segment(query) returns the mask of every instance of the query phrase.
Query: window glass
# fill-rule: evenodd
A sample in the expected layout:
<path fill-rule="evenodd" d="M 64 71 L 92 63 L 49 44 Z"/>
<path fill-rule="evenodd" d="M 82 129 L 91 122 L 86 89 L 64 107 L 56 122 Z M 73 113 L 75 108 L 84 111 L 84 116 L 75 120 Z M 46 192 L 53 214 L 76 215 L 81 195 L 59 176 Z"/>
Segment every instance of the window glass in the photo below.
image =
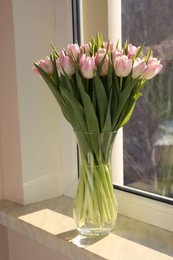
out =
<path fill-rule="evenodd" d="M 146 47 L 153 46 L 154 55 L 160 58 L 164 68 L 161 74 L 157 76 L 147 84 L 143 90 L 141 97 L 136 105 L 136 108 L 129 123 L 124 128 L 124 148 L 124 185 L 164 196 L 164 197 L 173 198 L 173 21 L 172 17 L 173 11 L 173 0 L 122 0 L 122 43 L 128 38 L 131 43 L 137 46 L 144 42 Z"/>

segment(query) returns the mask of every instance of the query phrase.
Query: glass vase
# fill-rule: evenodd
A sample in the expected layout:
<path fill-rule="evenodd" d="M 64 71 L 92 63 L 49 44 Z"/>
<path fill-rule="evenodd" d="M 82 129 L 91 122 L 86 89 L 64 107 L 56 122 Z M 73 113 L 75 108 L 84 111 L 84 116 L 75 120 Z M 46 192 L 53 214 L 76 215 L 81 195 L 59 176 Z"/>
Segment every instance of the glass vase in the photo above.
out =
<path fill-rule="evenodd" d="M 113 188 L 112 178 L 111 161 L 111 156 L 114 140 L 116 136 L 116 132 L 107 133 L 91 133 L 75 132 L 79 148 L 80 156 L 80 170 L 78 186 L 74 201 L 73 213 L 77 226 L 78 231 L 83 235 L 88 236 L 92 236 L 105 235 L 109 234 L 114 227 L 117 216 L 117 204 Z"/>

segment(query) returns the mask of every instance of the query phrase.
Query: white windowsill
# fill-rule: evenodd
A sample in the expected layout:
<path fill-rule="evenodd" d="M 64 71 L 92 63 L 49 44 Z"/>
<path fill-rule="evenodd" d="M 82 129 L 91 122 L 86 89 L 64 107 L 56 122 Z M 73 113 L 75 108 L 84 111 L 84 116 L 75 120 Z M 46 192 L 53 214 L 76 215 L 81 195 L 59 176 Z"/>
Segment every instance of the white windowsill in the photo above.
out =
<path fill-rule="evenodd" d="M 109 235 L 101 239 L 96 238 L 90 239 L 80 237 L 75 228 L 75 224 L 72 218 L 72 199 L 64 196 L 47 200 L 25 206 L 19 205 L 9 201 L 4 200 L 0 201 L 0 224 L 18 232 L 37 242 L 42 244 L 53 250 L 58 252 L 66 256 L 70 259 L 80 260 L 85 259 L 89 260 L 100 259 L 113 259 L 124 260 L 129 259 L 138 260 L 149 259 L 156 260 L 161 259 L 163 260 L 172 259 L 173 255 L 173 250 L 172 246 L 173 242 L 173 233 L 157 227 L 126 217 L 119 215 L 116 223 L 115 230 Z M 58 223 L 62 223 L 59 226 Z"/>

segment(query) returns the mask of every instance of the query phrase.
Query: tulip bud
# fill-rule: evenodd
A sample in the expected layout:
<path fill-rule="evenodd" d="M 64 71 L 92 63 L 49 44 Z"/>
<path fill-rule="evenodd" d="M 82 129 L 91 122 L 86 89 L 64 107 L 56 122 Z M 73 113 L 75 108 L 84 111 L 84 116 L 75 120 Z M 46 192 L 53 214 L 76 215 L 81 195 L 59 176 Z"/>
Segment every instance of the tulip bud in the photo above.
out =
<path fill-rule="evenodd" d="M 163 66 L 162 65 L 161 63 L 160 65 L 160 61 L 155 58 L 150 58 L 146 67 L 145 66 L 144 72 L 141 77 L 142 77 L 148 80 L 151 79 L 158 74 L 161 70 Z"/>
<path fill-rule="evenodd" d="M 136 54 L 140 47 L 137 47 L 131 44 L 128 44 L 128 54 L 127 55 L 129 59 L 132 59 L 135 54 Z"/>
<path fill-rule="evenodd" d="M 95 63 L 95 59 L 94 56 L 90 57 L 85 55 L 86 54 L 83 54 L 80 59 L 79 64 L 80 69 L 83 77 L 86 78 L 90 79 L 94 77 L 94 73 L 97 68 Z"/>
<path fill-rule="evenodd" d="M 116 48 L 116 43 L 114 42 L 105 42 L 104 40 L 103 45 L 103 46 L 106 50 L 107 49 L 112 52 L 114 52 Z"/>
<path fill-rule="evenodd" d="M 54 70 L 52 62 L 48 56 L 44 59 L 40 60 L 36 63 L 41 69 L 43 69 L 48 75 L 52 75 Z M 33 68 L 33 69 L 35 73 L 39 76 L 40 76 L 40 74 L 36 67 Z"/>
<path fill-rule="evenodd" d="M 59 58 L 56 61 L 57 70 L 63 75 L 65 74 L 69 76 L 72 76 L 75 72 L 76 70 L 75 65 L 72 59 L 69 57 L 65 55 L 64 51 L 61 51 Z"/>
<path fill-rule="evenodd" d="M 73 52 L 73 56 L 77 59 L 77 58 L 80 53 L 80 49 L 78 45 L 79 44 L 71 44 L 67 46 L 67 54 L 70 58 L 72 55 Z"/>
<path fill-rule="evenodd" d="M 114 59 L 115 61 L 116 57 L 121 56 L 123 56 L 123 50 L 119 50 L 117 47 L 112 54 L 113 61 Z"/>
<path fill-rule="evenodd" d="M 121 77 L 125 77 L 129 75 L 132 69 L 132 60 L 130 59 L 125 55 L 121 56 L 117 56 L 114 61 L 114 68 L 117 76 Z"/>
<path fill-rule="evenodd" d="M 109 60 L 108 55 L 106 55 L 106 49 L 99 49 L 96 55 L 95 62 L 97 67 L 98 65 L 102 60 L 104 57 L 105 56 L 104 62 L 102 67 L 101 74 L 99 75 L 103 76 L 106 76 L 108 74 L 108 70 Z"/>
<path fill-rule="evenodd" d="M 83 54 L 85 54 L 89 53 L 90 47 L 91 49 L 91 44 L 89 43 L 85 44 L 84 44 L 80 46 L 80 49 Z"/>
<path fill-rule="evenodd" d="M 140 59 L 141 58 L 136 58 L 133 65 L 132 74 L 132 78 L 135 79 L 139 77 L 141 75 L 142 75 L 146 66 L 146 62 Z"/>

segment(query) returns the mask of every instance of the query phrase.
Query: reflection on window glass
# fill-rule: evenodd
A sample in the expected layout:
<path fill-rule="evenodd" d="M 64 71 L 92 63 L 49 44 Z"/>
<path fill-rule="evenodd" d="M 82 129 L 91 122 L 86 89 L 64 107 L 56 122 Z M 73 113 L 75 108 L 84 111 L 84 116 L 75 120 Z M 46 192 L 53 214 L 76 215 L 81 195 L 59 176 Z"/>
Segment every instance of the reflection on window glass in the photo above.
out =
<path fill-rule="evenodd" d="M 173 0 L 122 0 L 122 25 L 123 43 L 127 37 L 130 42 L 137 46 L 144 41 L 146 46 L 153 46 L 154 55 L 160 58 L 164 67 L 162 73 L 151 81 L 143 90 L 142 97 L 138 102 L 130 122 L 124 128 L 124 184 L 128 186 L 162 195 L 173 199 L 173 21 L 172 17 L 173 11 Z"/>

